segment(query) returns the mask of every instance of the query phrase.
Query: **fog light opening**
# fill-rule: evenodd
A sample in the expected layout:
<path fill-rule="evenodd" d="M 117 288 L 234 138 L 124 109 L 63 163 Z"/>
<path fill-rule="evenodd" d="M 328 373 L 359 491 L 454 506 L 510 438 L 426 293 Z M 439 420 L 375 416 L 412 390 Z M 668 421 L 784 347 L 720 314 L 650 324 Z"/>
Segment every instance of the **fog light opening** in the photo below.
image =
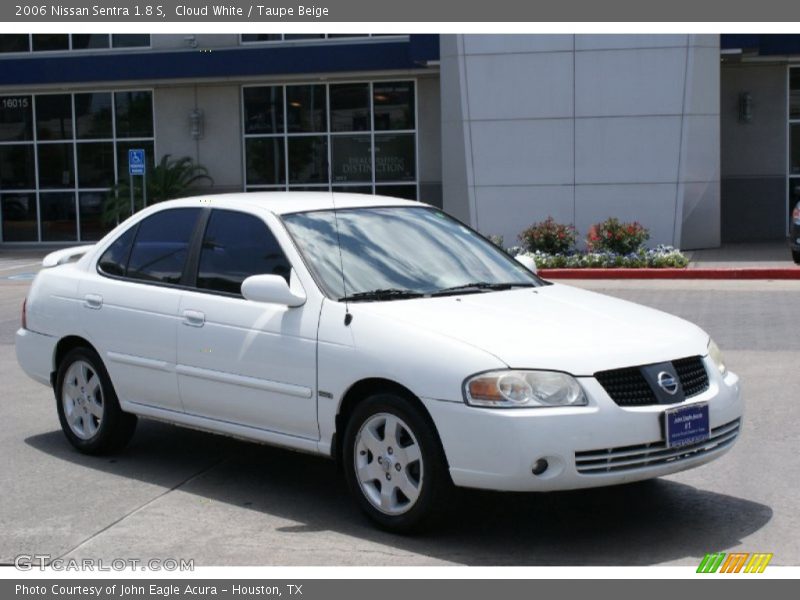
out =
<path fill-rule="evenodd" d="M 543 458 L 539 458 L 534 464 L 532 470 L 532 475 L 537 476 L 541 475 L 548 469 L 549 465 L 547 460 Z"/>

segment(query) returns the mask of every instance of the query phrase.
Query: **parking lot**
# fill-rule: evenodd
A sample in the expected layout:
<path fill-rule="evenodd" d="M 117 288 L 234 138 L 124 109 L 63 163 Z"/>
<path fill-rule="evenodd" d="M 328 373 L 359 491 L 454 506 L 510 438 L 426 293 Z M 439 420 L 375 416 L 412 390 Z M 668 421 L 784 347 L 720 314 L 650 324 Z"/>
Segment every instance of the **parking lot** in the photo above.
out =
<path fill-rule="evenodd" d="M 715 551 L 773 552 L 773 564 L 800 565 L 800 500 L 796 491 L 800 473 L 800 410 L 797 379 L 800 345 L 796 317 L 800 281 L 599 281 L 570 283 L 656 307 L 689 319 L 706 329 L 724 351 L 730 368 L 741 375 L 747 406 L 743 433 L 733 451 L 710 465 L 655 481 L 604 489 L 540 495 L 461 492 L 439 529 L 415 537 L 395 536 L 375 530 L 355 509 L 334 464 L 323 459 L 142 420 L 131 445 L 119 456 L 99 458 L 80 455 L 68 445 L 59 428 L 52 391 L 28 379 L 16 364 L 13 342 L 21 305 L 40 254 L 0 253 L 0 379 L 3 395 L 0 435 L 2 498 L 0 502 L 0 563 L 10 563 L 18 554 L 48 554 L 55 558 L 185 558 L 201 565 L 610 565 L 697 564 L 705 553 Z"/>

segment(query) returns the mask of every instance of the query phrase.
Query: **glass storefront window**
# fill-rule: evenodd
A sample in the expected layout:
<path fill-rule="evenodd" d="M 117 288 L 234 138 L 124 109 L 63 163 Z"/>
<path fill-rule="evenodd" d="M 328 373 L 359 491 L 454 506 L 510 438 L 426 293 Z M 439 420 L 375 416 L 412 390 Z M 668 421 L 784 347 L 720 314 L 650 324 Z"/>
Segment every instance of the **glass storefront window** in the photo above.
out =
<path fill-rule="evenodd" d="M 289 184 L 322 183 L 328 183 L 328 171 L 327 138 L 322 136 L 300 136 L 296 137 L 289 137 L 288 142 Z"/>
<path fill-rule="evenodd" d="M 336 183 L 355 182 L 372 182 L 372 168 L 371 137 L 367 135 L 337 135 L 331 137 L 331 144 L 332 182 Z"/>
<path fill-rule="evenodd" d="M 112 48 L 119 48 L 144 47 L 150 46 L 150 34 L 112 34 Z"/>
<path fill-rule="evenodd" d="M 73 147 L 72 143 L 42 144 L 37 145 L 39 175 L 39 187 L 53 189 L 74 187 L 74 170 Z"/>
<path fill-rule="evenodd" d="M 149 47 L 151 43 L 150 34 L 106 34 L 8 34 L 0 35 L 0 53 L 4 53 L 56 51 L 78 51 L 117 48 L 126 48 Z"/>
<path fill-rule="evenodd" d="M 242 92 L 246 190 L 283 189 L 337 190 L 342 192 L 377 193 L 376 185 L 397 184 L 396 192 L 407 198 L 417 198 L 415 87 L 414 81 L 372 82 L 365 81 L 351 83 L 256 86 L 244 86 Z"/>
<path fill-rule="evenodd" d="M 12 189 L 35 189 L 35 173 L 34 150 L 32 145 L 13 144 L 9 145 L 0 145 L 0 191 Z"/>
<path fill-rule="evenodd" d="M 152 96 L 150 92 L 133 91 L 129 92 L 115 92 L 116 128 L 116 134 L 118 138 L 131 137 L 153 137 L 153 115 Z"/>
<path fill-rule="evenodd" d="M 248 139 L 246 143 L 246 177 L 249 184 L 256 185 L 273 185 L 285 183 L 284 139 L 280 137 Z"/>
<path fill-rule="evenodd" d="M 107 223 L 103 217 L 104 209 L 107 199 L 107 192 L 104 191 L 100 192 L 81 192 L 79 195 L 79 205 L 80 231 L 81 239 L 85 241 L 96 241 L 100 239 L 114 227 L 114 224 Z"/>
<path fill-rule="evenodd" d="M 0 142 L 13 141 L 33 140 L 33 128 L 32 124 L 33 118 L 33 103 L 32 96 L 2 96 L 0 99 Z"/>
<path fill-rule="evenodd" d="M 17 194 L 5 193 L 0 195 L 0 218 L 2 218 L 2 240 L 10 242 L 23 242 L 38 241 L 37 201 L 35 193 L 21 193 Z"/>
<path fill-rule="evenodd" d="M 30 51 L 30 40 L 28 34 L 5 34 L 0 36 L 0 53 L 22 52 L 26 52 Z"/>
<path fill-rule="evenodd" d="M 369 83 L 361 84 L 330 85 L 330 107 L 331 131 L 337 132 L 356 131 L 365 131 L 370 129 L 370 116 Z"/>
<path fill-rule="evenodd" d="M 322 85 L 306 85 L 302 86 L 287 86 L 286 93 L 288 132 L 292 133 L 305 132 L 324 132 L 327 128 L 326 86 Z"/>
<path fill-rule="evenodd" d="M 415 140 L 413 134 L 375 134 L 375 181 L 415 181 Z"/>
<path fill-rule="evenodd" d="M 96 139 L 113 137 L 111 93 L 81 93 L 74 96 L 77 133 L 78 139 Z"/>
<path fill-rule="evenodd" d="M 790 125 L 790 175 L 800 175 L 800 123 L 794 123 Z"/>
<path fill-rule="evenodd" d="M 48 192 L 40 194 L 40 201 L 42 236 L 42 241 L 77 241 L 77 226 L 75 196 L 75 192 Z"/>
<path fill-rule="evenodd" d="M 54 51 L 69 50 L 69 34 L 32 34 L 32 43 L 33 51 Z"/>
<path fill-rule="evenodd" d="M 114 145 L 110 142 L 85 142 L 77 144 L 78 185 L 82 188 L 103 188 L 112 187 L 114 183 Z"/>
<path fill-rule="evenodd" d="M 137 90 L 118 92 L 102 91 L 71 94 L 0 95 L 0 241 L 96 241 L 112 227 L 102 219 L 109 191 L 115 183 L 127 179 L 128 149 L 144 148 L 150 169 L 154 164 L 152 92 Z M 118 130 L 115 138 L 114 109 Z"/>
<path fill-rule="evenodd" d="M 374 126 L 376 130 L 410 130 L 415 129 L 415 94 L 413 82 L 400 82 L 396 83 L 375 83 L 373 89 L 374 115 Z"/>
<path fill-rule="evenodd" d="M 72 34 L 72 49 L 76 50 L 109 48 L 109 38 L 108 34 Z"/>
<path fill-rule="evenodd" d="M 54 94 L 52 95 L 40 95 L 36 97 L 36 125 L 37 137 L 39 141 L 71 139 L 73 135 L 72 112 L 72 100 L 70 94 Z"/>
<path fill-rule="evenodd" d="M 406 185 L 378 185 L 375 192 L 376 194 L 413 200 L 416 200 L 416 186 Z"/>
<path fill-rule="evenodd" d="M 244 115 L 244 126 L 246 134 L 269 134 L 282 133 L 284 128 L 283 88 L 279 86 L 268 86 L 266 87 L 256 87 L 244 88 L 243 93 Z"/>
<path fill-rule="evenodd" d="M 279 41 L 283 38 L 281 34 L 241 34 L 241 43 L 252 43 L 274 41 Z"/>

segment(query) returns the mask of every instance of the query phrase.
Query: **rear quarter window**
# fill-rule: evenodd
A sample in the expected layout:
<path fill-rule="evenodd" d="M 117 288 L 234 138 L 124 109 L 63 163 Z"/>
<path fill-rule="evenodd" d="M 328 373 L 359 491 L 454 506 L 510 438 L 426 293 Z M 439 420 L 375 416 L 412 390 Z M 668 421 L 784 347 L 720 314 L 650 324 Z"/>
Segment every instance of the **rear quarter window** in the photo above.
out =
<path fill-rule="evenodd" d="M 126 272 L 128 259 L 133 241 L 136 231 L 136 225 L 126 231 L 115 240 L 103 254 L 98 261 L 98 269 L 103 273 L 115 276 L 124 276 Z"/>

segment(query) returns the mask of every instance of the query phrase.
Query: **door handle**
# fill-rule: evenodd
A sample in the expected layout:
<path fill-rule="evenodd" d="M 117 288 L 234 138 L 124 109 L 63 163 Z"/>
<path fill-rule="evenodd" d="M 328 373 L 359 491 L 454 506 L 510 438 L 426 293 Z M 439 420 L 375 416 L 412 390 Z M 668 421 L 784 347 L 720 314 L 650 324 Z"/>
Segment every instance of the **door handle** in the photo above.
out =
<path fill-rule="evenodd" d="M 182 314 L 183 318 L 183 323 L 186 325 L 196 327 L 202 327 L 205 322 L 205 315 L 203 312 L 192 310 L 184 310 Z"/>
<path fill-rule="evenodd" d="M 84 306 L 88 308 L 97 310 L 101 308 L 103 303 L 103 299 L 101 295 L 95 294 L 86 294 L 84 297 Z"/>

